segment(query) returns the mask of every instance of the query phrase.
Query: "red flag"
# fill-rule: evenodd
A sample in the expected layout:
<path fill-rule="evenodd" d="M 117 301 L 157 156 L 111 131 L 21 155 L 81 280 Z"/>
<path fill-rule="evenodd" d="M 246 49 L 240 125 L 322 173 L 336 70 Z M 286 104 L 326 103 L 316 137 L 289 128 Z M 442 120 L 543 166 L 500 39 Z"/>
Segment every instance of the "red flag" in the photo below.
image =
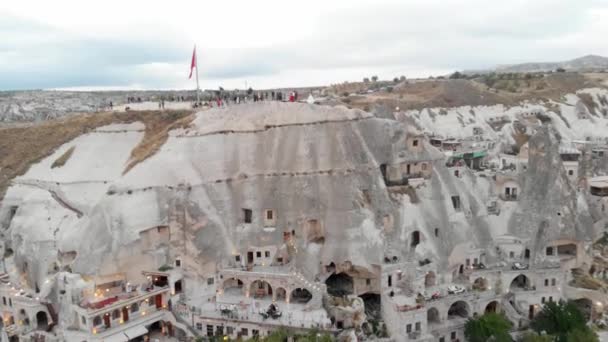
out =
<path fill-rule="evenodd" d="M 191 79 L 194 68 L 197 67 L 196 58 L 196 47 L 195 45 L 193 52 L 191 63 L 191 65 L 189 79 Z"/>

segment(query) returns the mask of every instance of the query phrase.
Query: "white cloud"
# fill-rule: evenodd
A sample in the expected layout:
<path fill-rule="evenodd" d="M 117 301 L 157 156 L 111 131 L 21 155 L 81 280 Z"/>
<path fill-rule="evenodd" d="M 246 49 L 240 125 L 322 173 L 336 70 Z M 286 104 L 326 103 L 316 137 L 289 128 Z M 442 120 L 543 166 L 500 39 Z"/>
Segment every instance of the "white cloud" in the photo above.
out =
<path fill-rule="evenodd" d="M 608 3 L 601 0 L 427 0 L 423 1 L 393 0 L 308 1 L 295 6 L 280 0 L 212 2 L 178 0 L 168 3 L 108 0 L 100 1 L 38 0 L 0 1 L 0 75 L 0 89 L 24 87 L 123 86 L 133 85 L 154 88 L 190 87 L 187 76 L 192 44 L 198 44 L 202 83 L 206 87 L 242 87 L 246 79 L 260 87 L 335 83 L 377 74 L 384 79 L 403 74 L 413 76 L 446 73 L 452 70 L 488 67 L 497 64 L 570 59 L 588 53 L 608 55 L 605 39 L 608 34 L 608 25 L 603 19 L 608 13 Z"/>

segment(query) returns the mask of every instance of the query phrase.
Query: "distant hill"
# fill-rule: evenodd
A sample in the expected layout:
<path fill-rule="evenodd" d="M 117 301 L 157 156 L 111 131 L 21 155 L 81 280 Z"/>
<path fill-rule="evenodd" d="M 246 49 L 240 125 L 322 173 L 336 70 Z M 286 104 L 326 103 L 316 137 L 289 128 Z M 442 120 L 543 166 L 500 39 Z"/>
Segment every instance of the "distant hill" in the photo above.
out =
<path fill-rule="evenodd" d="M 577 58 L 569 61 L 559 62 L 524 63 L 523 64 L 507 65 L 498 66 L 495 72 L 541 72 L 555 70 L 559 68 L 562 68 L 568 71 L 589 71 L 608 70 L 608 58 L 602 56 L 592 55 L 588 55 L 583 57 Z"/>

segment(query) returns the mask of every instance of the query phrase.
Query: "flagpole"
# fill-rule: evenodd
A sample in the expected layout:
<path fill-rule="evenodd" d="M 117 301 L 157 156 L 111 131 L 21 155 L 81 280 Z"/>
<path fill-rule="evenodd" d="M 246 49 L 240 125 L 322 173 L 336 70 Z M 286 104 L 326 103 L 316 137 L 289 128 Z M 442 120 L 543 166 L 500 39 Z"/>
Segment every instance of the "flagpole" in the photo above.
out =
<path fill-rule="evenodd" d="M 197 89 L 196 93 L 197 95 L 197 104 L 200 103 L 199 92 L 200 94 L 199 81 L 198 64 L 198 54 L 196 54 L 196 44 L 195 46 L 195 50 L 196 68 L 196 81 Z"/>

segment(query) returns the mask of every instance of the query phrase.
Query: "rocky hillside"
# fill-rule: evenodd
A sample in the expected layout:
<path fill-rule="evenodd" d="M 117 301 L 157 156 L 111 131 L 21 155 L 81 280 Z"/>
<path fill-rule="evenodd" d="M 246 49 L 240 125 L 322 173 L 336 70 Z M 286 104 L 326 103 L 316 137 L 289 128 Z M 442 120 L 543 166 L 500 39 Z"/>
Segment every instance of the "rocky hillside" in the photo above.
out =
<path fill-rule="evenodd" d="M 601 71 L 608 70 L 608 58 L 606 57 L 594 55 L 589 55 L 567 61 L 559 62 L 524 63 L 522 64 L 498 66 L 496 72 L 504 73 L 509 72 L 516 72 L 520 73 L 525 72 L 541 72 L 554 71 L 559 68 L 561 68 L 567 71 Z"/>

